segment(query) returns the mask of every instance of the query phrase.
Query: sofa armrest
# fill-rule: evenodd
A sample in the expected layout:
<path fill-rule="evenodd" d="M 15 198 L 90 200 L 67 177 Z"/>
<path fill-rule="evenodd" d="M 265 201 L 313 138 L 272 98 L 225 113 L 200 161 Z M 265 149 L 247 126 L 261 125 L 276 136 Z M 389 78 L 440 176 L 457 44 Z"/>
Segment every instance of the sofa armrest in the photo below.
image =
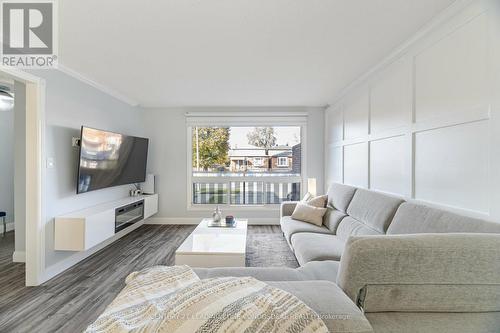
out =
<path fill-rule="evenodd" d="M 280 212 L 280 218 L 284 217 L 285 216 L 291 216 L 298 202 L 296 201 L 287 201 L 281 203 Z"/>
<path fill-rule="evenodd" d="M 453 234 L 418 234 L 350 237 L 346 244 L 344 252 L 341 258 L 337 283 L 351 299 L 367 312 L 493 312 L 500 311 L 500 234 Z"/>

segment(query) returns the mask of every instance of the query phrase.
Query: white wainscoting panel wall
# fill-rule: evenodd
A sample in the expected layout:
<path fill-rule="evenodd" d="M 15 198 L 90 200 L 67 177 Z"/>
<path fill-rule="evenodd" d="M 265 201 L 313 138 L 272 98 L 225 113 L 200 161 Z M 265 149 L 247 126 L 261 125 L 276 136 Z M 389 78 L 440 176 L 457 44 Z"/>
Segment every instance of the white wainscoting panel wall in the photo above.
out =
<path fill-rule="evenodd" d="M 349 103 L 344 106 L 346 110 L 344 114 L 344 134 L 346 139 L 356 139 L 363 136 L 367 134 L 369 121 L 368 119 L 369 113 L 369 97 L 367 92 L 363 92 L 363 93 L 359 95 L 353 96 Z"/>
<path fill-rule="evenodd" d="M 399 59 L 385 71 L 381 73 L 376 83 L 372 86 L 370 94 L 370 128 L 371 134 L 385 132 L 383 131 L 407 126 L 411 116 L 412 104 L 412 98 L 411 94 L 412 90 L 412 80 L 411 62 L 406 58 Z"/>
<path fill-rule="evenodd" d="M 344 178 L 345 182 L 359 187 L 368 187 L 368 143 L 358 143 L 344 146 Z"/>
<path fill-rule="evenodd" d="M 415 83 L 416 121 L 440 117 L 452 117 L 455 112 L 465 111 L 465 112 L 479 108 L 486 108 L 489 104 L 487 96 L 488 82 L 487 77 L 488 53 L 487 14 L 483 13 L 471 19 L 436 43 L 426 48 L 415 56 Z"/>
<path fill-rule="evenodd" d="M 489 210 L 488 170 L 489 166 L 488 139 L 488 121 L 482 121 L 415 133 L 415 198 L 431 202 L 435 202 L 488 214 Z"/>
<path fill-rule="evenodd" d="M 406 137 L 402 135 L 395 137 L 377 140 L 370 142 L 370 187 L 376 190 L 392 193 L 397 193 L 404 194 L 406 189 L 406 180 L 409 175 L 406 160 Z"/>
<path fill-rule="evenodd" d="M 500 221 L 500 102 L 500 1 L 490 0 L 458 1 L 414 38 L 353 84 L 326 110 L 325 133 L 325 169 L 326 185 L 339 182 L 389 193 L 474 216 Z"/>

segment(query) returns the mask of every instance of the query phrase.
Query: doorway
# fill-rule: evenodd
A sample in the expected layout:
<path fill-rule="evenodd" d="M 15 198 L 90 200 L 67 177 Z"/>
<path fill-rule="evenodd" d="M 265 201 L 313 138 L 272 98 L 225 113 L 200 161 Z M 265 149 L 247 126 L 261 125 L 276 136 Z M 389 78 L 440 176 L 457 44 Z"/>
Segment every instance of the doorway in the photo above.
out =
<path fill-rule="evenodd" d="M 7 238 L 13 238 L 11 234 L 7 234 L 7 232 L 12 233 L 15 228 L 14 195 L 14 191 L 15 151 L 15 137 L 14 124 L 15 120 L 14 103 L 14 81 L 7 78 L 0 77 L 0 169 L 0 229 L 2 242 L 6 242 Z"/>
<path fill-rule="evenodd" d="M 12 110 L 0 111 L 5 113 L 0 115 L 5 117 L 5 128 L 10 127 L 5 134 L 11 148 L 3 150 L 12 160 L 0 166 L 0 171 L 6 171 L 8 175 L 4 177 L 7 190 L 5 203 L 0 200 L 0 211 L 5 211 L 8 232 L 13 232 L 14 240 L 13 261 L 25 262 L 25 280 L 27 286 L 36 286 L 43 282 L 44 262 L 44 243 L 42 219 L 43 213 L 43 171 L 42 167 L 44 128 L 45 86 L 44 81 L 33 75 L 21 71 L 0 66 L 0 81 L 5 83 L 3 98 L 6 107 L 13 103 Z M 0 225 L 0 232 L 3 232 L 3 225 Z M 0 98 L 2 95 L 2 88 L 0 88 Z M 13 96 L 13 100 L 9 100 L 9 96 Z"/>

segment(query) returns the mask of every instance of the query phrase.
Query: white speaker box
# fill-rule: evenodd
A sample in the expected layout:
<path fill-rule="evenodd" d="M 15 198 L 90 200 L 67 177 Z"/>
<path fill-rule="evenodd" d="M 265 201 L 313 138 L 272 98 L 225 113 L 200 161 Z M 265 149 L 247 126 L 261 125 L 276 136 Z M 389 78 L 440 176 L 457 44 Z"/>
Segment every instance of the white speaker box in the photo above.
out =
<path fill-rule="evenodd" d="M 151 174 L 147 174 L 145 182 L 143 183 L 143 187 L 142 187 L 144 195 L 145 194 L 155 194 L 155 175 Z"/>

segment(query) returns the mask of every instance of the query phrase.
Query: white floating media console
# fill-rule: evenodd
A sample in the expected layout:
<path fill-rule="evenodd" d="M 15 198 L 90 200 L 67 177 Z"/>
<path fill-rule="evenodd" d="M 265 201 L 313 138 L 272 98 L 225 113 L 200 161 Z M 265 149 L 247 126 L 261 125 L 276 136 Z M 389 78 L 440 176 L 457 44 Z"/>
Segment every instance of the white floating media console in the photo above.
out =
<path fill-rule="evenodd" d="M 133 230 L 145 220 L 158 212 L 158 194 L 129 197 L 92 207 L 55 218 L 55 250 L 66 251 L 85 251 L 113 237 L 118 233 L 125 235 L 127 230 Z"/>

